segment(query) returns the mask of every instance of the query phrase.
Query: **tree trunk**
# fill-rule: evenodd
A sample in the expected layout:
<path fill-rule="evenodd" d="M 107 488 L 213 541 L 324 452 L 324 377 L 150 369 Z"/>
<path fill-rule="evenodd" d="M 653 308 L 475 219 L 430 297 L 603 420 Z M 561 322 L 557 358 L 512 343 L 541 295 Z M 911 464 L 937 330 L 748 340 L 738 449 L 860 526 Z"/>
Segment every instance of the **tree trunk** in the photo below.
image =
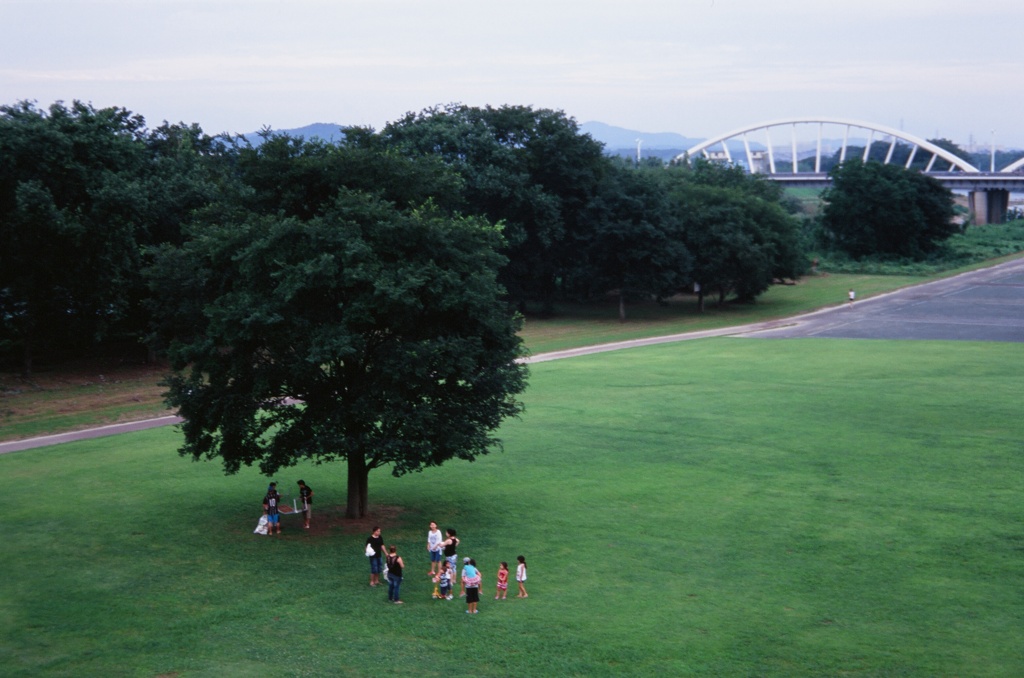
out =
<path fill-rule="evenodd" d="M 625 296 L 620 290 L 619 297 L 619 319 L 620 323 L 624 323 L 626 320 L 626 309 Z"/>
<path fill-rule="evenodd" d="M 365 517 L 368 505 L 368 476 L 369 470 L 361 453 L 349 457 L 348 462 L 346 517 L 355 519 Z"/>
<path fill-rule="evenodd" d="M 698 312 L 702 314 L 705 310 L 705 297 L 704 292 L 702 287 L 698 292 Z"/>

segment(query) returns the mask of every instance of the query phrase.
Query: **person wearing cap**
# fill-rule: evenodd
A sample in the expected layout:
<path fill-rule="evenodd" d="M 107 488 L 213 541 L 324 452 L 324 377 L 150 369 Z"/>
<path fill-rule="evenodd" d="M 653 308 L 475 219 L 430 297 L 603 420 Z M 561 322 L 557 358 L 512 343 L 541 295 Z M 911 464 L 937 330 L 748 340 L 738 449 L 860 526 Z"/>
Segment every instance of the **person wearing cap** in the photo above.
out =
<path fill-rule="evenodd" d="M 477 607 L 479 600 L 479 591 L 482 580 L 480 573 L 476 566 L 475 560 L 470 558 L 464 558 L 465 564 L 462 573 L 461 579 L 464 585 L 466 593 L 467 611 L 468 614 L 474 614 L 478 613 Z"/>
<path fill-rule="evenodd" d="M 299 495 L 303 504 L 304 524 L 304 529 L 309 529 L 310 525 L 312 497 L 313 499 L 313 492 L 311 488 L 305 484 L 304 480 L 298 480 L 297 483 L 299 486 Z"/>
<path fill-rule="evenodd" d="M 264 514 L 268 517 L 267 530 L 268 536 L 274 533 L 275 529 L 278 536 L 281 532 L 279 517 L 278 504 L 280 497 L 276 489 L 276 482 L 271 482 L 268 487 L 268 491 L 264 498 L 263 503 Z"/>

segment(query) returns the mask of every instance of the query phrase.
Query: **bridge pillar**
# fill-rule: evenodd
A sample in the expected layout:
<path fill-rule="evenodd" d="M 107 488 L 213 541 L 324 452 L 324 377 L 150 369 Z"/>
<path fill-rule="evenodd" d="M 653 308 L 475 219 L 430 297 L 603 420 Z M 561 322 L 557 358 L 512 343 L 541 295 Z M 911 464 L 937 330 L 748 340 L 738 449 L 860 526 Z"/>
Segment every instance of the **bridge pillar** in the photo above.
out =
<path fill-rule="evenodd" d="M 1009 204 L 1009 191 L 1001 189 L 989 189 L 969 192 L 968 197 L 969 208 L 975 225 L 993 224 L 1005 222 Z"/>

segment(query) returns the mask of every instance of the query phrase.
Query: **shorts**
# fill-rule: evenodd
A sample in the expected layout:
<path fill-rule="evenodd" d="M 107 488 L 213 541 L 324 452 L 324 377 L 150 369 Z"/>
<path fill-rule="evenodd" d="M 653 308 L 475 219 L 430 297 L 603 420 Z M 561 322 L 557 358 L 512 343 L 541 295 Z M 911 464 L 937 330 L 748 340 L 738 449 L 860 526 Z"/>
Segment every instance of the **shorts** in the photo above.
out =
<path fill-rule="evenodd" d="M 376 556 L 372 556 L 369 558 L 370 564 L 370 570 L 371 574 L 380 574 L 383 568 L 382 565 L 382 559 L 380 555 Z"/>
<path fill-rule="evenodd" d="M 268 524 L 274 525 L 279 524 L 279 514 L 270 514 L 267 516 L 268 520 Z"/>
<path fill-rule="evenodd" d="M 438 563 L 442 561 L 443 555 L 439 549 L 438 551 L 430 551 L 430 563 Z"/>
<path fill-rule="evenodd" d="M 479 587 L 466 587 L 466 603 L 479 603 Z"/>
<path fill-rule="evenodd" d="M 439 593 L 443 596 L 448 596 L 451 592 L 452 588 L 450 584 L 448 585 L 443 585 L 439 586 Z"/>
<path fill-rule="evenodd" d="M 455 572 L 457 568 L 457 554 L 445 557 L 450 566 L 452 572 Z"/>

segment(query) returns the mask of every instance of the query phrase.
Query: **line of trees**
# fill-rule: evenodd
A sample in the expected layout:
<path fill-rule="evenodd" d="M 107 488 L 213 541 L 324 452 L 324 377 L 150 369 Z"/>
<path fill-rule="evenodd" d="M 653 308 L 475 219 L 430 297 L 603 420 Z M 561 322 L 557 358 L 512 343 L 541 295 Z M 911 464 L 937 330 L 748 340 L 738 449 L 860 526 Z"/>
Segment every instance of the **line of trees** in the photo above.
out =
<path fill-rule="evenodd" d="M 240 138 L 208 137 L 197 125 L 167 124 L 149 130 L 142 117 L 120 108 L 97 109 L 80 102 L 54 104 L 45 109 L 24 101 L 0 108 L 0 356 L 31 374 L 36 359 L 58 360 L 115 341 L 126 350 L 145 344 L 150 351 L 167 348 L 160 330 L 173 322 L 155 307 L 146 274 L 161 251 L 207 236 L 242 213 L 270 218 L 311 219 L 330 207 L 341 189 L 367 194 L 407 211 L 427 204 L 443 215 L 479 218 L 502 228 L 504 265 L 497 271 L 507 302 L 522 311 L 531 303 L 549 312 L 558 299 L 585 299 L 617 292 L 623 320 L 630 300 L 667 297 L 695 285 L 724 299 L 751 302 L 777 278 L 794 278 L 805 270 L 798 224 L 780 205 L 780 189 L 741 171 L 704 164 L 659 169 L 604 156 L 602 147 L 561 112 L 517 106 L 475 108 L 456 104 L 409 114 L 382 129 L 344 128 L 344 141 L 334 144 L 265 132 L 261 144 L 251 145 Z M 189 308 L 191 299 L 173 302 Z"/>

